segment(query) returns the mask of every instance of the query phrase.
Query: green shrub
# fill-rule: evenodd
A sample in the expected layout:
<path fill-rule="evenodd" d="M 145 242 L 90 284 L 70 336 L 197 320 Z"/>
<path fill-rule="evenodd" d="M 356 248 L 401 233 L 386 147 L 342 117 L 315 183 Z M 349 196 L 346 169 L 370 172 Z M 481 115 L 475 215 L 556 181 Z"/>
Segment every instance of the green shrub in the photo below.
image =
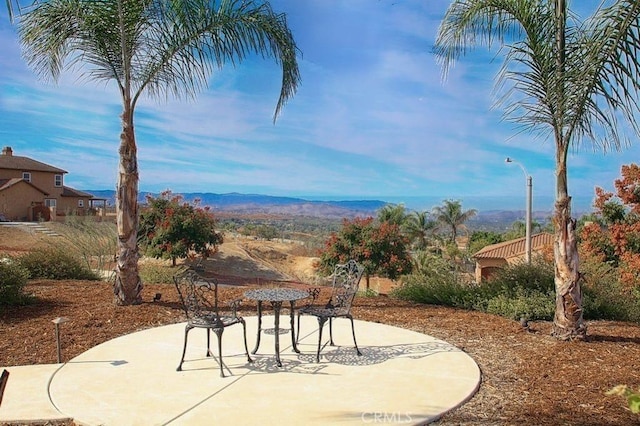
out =
<path fill-rule="evenodd" d="M 166 284 L 173 283 L 173 276 L 185 271 L 185 267 L 174 267 L 152 263 L 146 263 L 141 265 L 140 263 L 139 274 L 143 283 L 156 284 Z"/>
<path fill-rule="evenodd" d="M 530 264 L 523 262 L 510 265 L 498 270 L 487 280 L 482 283 L 479 288 L 484 295 L 488 298 L 499 295 L 516 296 L 523 293 L 537 292 L 546 294 L 555 290 L 553 265 L 540 259 L 534 259 Z"/>
<path fill-rule="evenodd" d="M 28 279 L 28 271 L 23 268 L 14 261 L 10 260 L 2 260 L 0 263 L 0 305 L 20 305 L 27 304 L 31 299 L 28 295 L 24 294 L 24 288 Z"/>
<path fill-rule="evenodd" d="M 27 270 L 29 274 L 29 278 L 37 278 L 58 280 L 67 279 L 92 280 L 98 280 L 97 275 L 82 263 L 79 258 L 75 257 L 61 247 L 49 247 L 45 248 L 39 248 L 19 257 L 15 259 L 18 265 Z"/>
<path fill-rule="evenodd" d="M 623 321 L 630 320 L 632 307 L 627 299 L 629 297 L 622 294 L 619 284 L 615 283 L 610 288 L 583 286 L 583 315 L 585 319 L 594 319 L 621 320 Z"/>
<path fill-rule="evenodd" d="M 524 318 L 531 320 L 552 320 L 555 311 L 554 274 L 553 265 L 540 259 L 534 259 L 530 264 L 523 262 L 507 266 L 499 270 L 487 280 L 476 287 L 476 302 L 475 309 L 517 320 Z"/>
<path fill-rule="evenodd" d="M 403 280 L 401 285 L 392 290 L 391 296 L 404 300 L 408 300 L 421 303 L 466 308 L 473 306 L 473 293 L 468 285 L 452 280 L 438 280 L 428 276 L 411 275 Z"/>
<path fill-rule="evenodd" d="M 624 290 L 620 283 L 617 269 L 604 262 L 586 260 L 582 265 L 581 269 L 584 279 L 582 283 L 583 295 L 583 307 L 585 319 L 601 319 L 640 322 L 640 295 L 637 291 L 630 294 Z"/>
<path fill-rule="evenodd" d="M 553 319 L 555 308 L 555 300 L 553 294 L 547 294 L 535 291 L 527 293 L 522 293 L 518 295 L 511 295 L 501 294 L 487 301 L 486 306 L 486 312 L 497 315 L 516 320 L 523 318 L 530 320 L 549 320 Z"/>
<path fill-rule="evenodd" d="M 476 310 L 499 315 L 516 320 L 524 318 L 531 320 L 552 320 L 555 312 L 555 296 L 554 269 L 552 264 L 536 259 L 531 264 L 523 263 L 508 266 L 498 271 L 489 279 L 476 286 L 470 286 L 461 281 L 447 261 L 433 254 L 419 253 L 414 262 L 414 273 L 403 278 L 401 285 L 392 291 L 391 296 L 420 303 L 442 305 Z M 585 262 L 581 268 L 584 278 L 582 283 L 584 319 L 597 320 L 604 319 L 640 322 L 640 287 L 630 293 L 620 285 L 616 269 L 602 262 L 593 263 Z"/>
<path fill-rule="evenodd" d="M 401 285 L 393 289 L 390 296 L 405 300 L 409 300 L 420 303 L 441 305 L 465 308 L 470 308 L 473 304 L 474 295 L 472 288 L 461 280 L 451 264 L 440 256 L 426 252 L 419 252 L 414 259 L 413 269 L 414 273 L 402 278 Z"/>
<path fill-rule="evenodd" d="M 469 285 L 462 281 L 447 261 L 433 254 L 420 253 L 416 258 L 414 270 L 418 272 L 404 278 L 402 285 L 393 291 L 392 295 L 399 298 L 424 303 L 450 306 L 487 312 L 518 320 L 523 317 L 532 320 L 553 318 L 555 308 L 554 291 L 554 275 L 553 266 L 540 260 L 530 264 L 522 263 L 508 266 L 498 272 L 489 280 L 478 285 Z"/>

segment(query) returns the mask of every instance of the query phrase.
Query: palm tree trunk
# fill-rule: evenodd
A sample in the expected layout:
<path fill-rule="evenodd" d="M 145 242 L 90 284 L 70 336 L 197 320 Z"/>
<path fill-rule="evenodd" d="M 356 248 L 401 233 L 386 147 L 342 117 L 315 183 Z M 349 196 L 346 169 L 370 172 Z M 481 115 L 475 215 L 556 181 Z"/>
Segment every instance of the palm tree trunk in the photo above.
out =
<path fill-rule="evenodd" d="M 554 217 L 555 234 L 554 243 L 555 277 L 556 305 L 552 335 L 562 340 L 582 339 L 586 338 L 586 327 L 583 320 L 582 301 L 582 293 L 580 285 L 579 260 L 576 233 L 576 222 L 571 216 L 571 198 L 568 193 L 567 166 L 566 168 L 569 143 L 569 135 L 565 134 L 565 80 L 565 53 L 567 8 L 566 0 L 556 0 L 555 8 L 556 34 L 556 89 L 559 103 L 556 108 L 557 114 L 554 118 L 554 130 L 556 149 L 556 199 Z"/>
<path fill-rule="evenodd" d="M 122 117 L 122 131 L 120 138 L 119 158 L 120 157 L 116 197 L 116 207 L 118 239 L 117 243 L 118 257 L 116 268 L 116 277 L 114 285 L 115 303 L 119 305 L 133 305 L 140 304 L 142 300 L 141 295 L 143 286 L 138 271 L 138 260 L 139 256 L 137 240 L 138 216 L 138 207 L 137 200 L 139 175 L 138 175 L 137 152 L 133 123 L 133 110 L 129 100 L 125 99 Z"/>
<path fill-rule="evenodd" d="M 568 193 L 566 162 L 566 150 L 559 146 L 558 151 L 558 157 L 556 161 L 556 199 L 554 216 L 555 234 L 554 245 L 556 306 L 553 325 L 552 335 L 562 340 L 584 339 L 586 335 L 586 326 L 583 321 L 582 294 L 580 283 L 579 260 L 576 233 L 576 221 L 571 216 L 571 198 Z"/>

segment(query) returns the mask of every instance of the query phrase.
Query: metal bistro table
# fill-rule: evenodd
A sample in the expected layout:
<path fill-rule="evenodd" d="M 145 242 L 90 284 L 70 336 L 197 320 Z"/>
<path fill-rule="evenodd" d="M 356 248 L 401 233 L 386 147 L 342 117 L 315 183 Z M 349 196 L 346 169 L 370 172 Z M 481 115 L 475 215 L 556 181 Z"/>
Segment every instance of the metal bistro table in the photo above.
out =
<path fill-rule="evenodd" d="M 288 301 L 290 304 L 290 317 L 292 344 L 293 349 L 296 353 L 300 353 L 297 347 L 296 342 L 294 324 L 294 309 L 296 300 L 307 298 L 310 294 L 306 291 L 286 288 L 266 288 L 264 289 L 257 289 L 246 291 L 244 294 L 245 298 L 257 301 L 258 327 L 256 345 L 251 354 L 256 354 L 259 347 L 262 328 L 262 302 L 270 302 L 274 310 L 275 355 L 278 367 L 282 367 L 280 356 L 279 338 L 280 328 L 280 312 L 283 302 Z"/>

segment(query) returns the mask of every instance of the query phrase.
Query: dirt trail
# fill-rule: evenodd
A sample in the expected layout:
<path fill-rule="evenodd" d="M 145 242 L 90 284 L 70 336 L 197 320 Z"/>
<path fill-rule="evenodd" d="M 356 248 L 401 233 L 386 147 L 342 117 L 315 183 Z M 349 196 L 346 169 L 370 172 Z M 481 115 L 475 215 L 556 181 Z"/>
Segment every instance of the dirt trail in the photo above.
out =
<path fill-rule="evenodd" d="M 271 282 L 299 282 L 311 284 L 317 281 L 313 268 L 314 258 L 290 254 L 296 247 L 297 243 L 293 242 L 262 241 L 238 237 L 227 237 L 216 254 L 202 263 L 206 271 L 212 275 L 218 277 L 221 283 L 231 281 L 236 285 L 240 280 L 248 284 Z"/>

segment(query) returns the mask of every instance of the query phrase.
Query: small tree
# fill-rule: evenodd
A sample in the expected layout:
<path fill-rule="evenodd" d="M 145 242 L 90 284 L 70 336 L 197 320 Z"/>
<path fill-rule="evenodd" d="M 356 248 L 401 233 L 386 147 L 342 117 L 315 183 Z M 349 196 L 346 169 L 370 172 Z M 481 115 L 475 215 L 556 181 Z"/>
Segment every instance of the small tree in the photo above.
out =
<path fill-rule="evenodd" d="M 394 279 L 411 271 L 411 259 L 408 248 L 410 241 L 401 233 L 398 225 L 389 222 L 375 223 L 372 217 L 367 218 L 356 218 L 352 221 L 344 219 L 341 231 L 332 234 L 325 244 L 325 248 L 320 254 L 320 270 L 327 273 L 333 270 L 334 266 L 339 263 L 345 263 L 352 258 L 363 265 L 365 269 L 366 290 L 370 289 L 370 275 L 377 274 Z"/>
<path fill-rule="evenodd" d="M 139 233 L 140 239 L 139 243 L 147 255 L 157 258 L 171 259 L 174 267 L 178 258 L 186 258 L 191 250 L 204 257 L 209 256 L 223 240 L 222 235 L 215 231 L 216 222 L 208 207 L 199 207 L 199 200 L 195 201 L 191 204 L 184 202 L 182 196 L 174 195 L 169 191 L 165 191 L 157 199 L 147 195 L 147 202 L 149 206 L 141 215 Z"/>

